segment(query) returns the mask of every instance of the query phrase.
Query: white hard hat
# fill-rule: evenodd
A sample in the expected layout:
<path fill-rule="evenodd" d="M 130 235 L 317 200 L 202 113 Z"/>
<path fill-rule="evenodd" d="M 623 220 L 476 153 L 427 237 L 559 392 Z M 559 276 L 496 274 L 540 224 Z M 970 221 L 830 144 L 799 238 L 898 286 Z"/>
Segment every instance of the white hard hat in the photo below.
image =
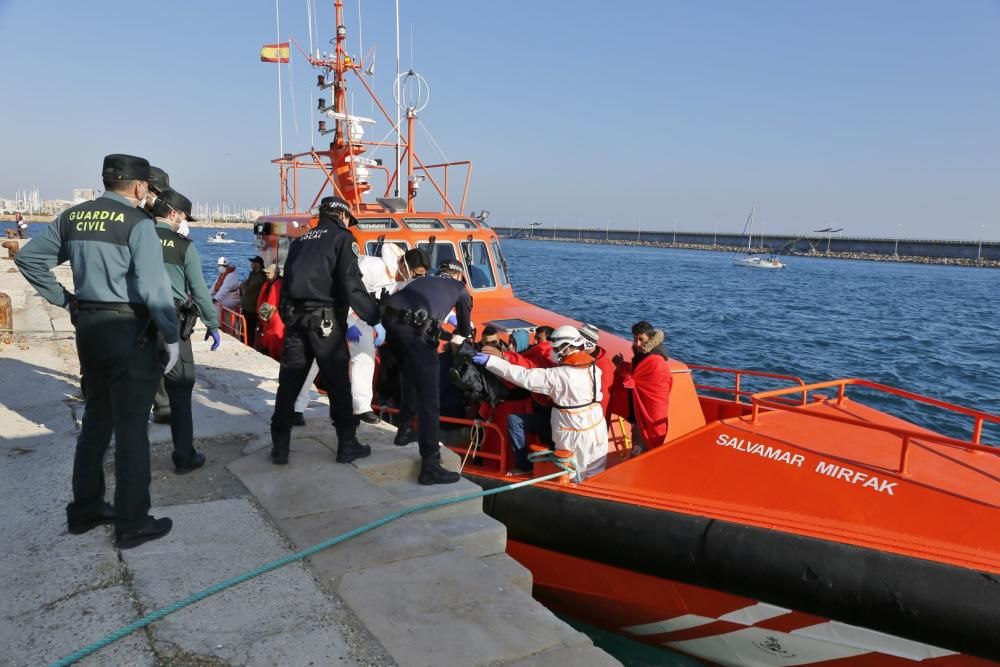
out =
<path fill-rule="evenodd" d="M 217 265 L 222 266 L 228 266 L 228 264 L 227 260 L 224 256 L 220 256 L 217 261 Z"/>
<path fill-rule="evenodd" d="M 555 329 L 549 338 L 549 340 L 553 348 L 561 358 L 567 354 L 570 347 L 577 348 L 581 348 L 585 346 L 586 340 L 577 328 L 570 325 L 564 325 Z"/>

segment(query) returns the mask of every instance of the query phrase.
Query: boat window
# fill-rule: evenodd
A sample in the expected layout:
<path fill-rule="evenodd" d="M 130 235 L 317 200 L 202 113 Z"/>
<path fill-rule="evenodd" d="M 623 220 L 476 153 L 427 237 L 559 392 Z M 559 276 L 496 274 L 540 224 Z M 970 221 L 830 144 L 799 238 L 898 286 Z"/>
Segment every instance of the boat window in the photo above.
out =
<path fill-rule="evenodd" d="M 382 230 L 399 229 L 399 225 L 397 221 L 391 218 L 367 218 L 358 220 L 357 228 L 360 230 L 373 230 L 371 231 Z"/>
<path fill-rule="evenodd" d="M 440 220 L 429 218 L 408 218 L 403 220 L 407 227 L 413 230 L 426 230 L 445 229 L 444 225 Z"/>
<path fill-rule="evenodd" d="M 470 285 L 473 289 L 491 288 L 496 286 L 486 242 L 480 241 L 466 241 L 461 243 L 462 250 L 469 277 Z"/>
<path fill-rule="evenodd" d="M 449 218 L 447 221 L 451 227 L 458 229 L 476 229 L 476 225 L 471 220 L 463 219 L 456 219 Z"/>
<path fill-rule="evenodd" d="M 432 270 L 436 269 L 440 262 L 447 260 L 457 260 L 457 255 L 453 245 L 449 242 L 435 242 L 432 251 L 430 242 L 419 242 L 417 247 L 425 252 L 428 256 Z"/>
<path fill-rule="evenodd" d="M 379 241 L 368 241 L 365 246 L 366 250 L 366 255 L 372 256 L 376 255 L 376 251 L 379 245 Z M 408 250 L 406 242 L 398 241 L 384 241 L 382 245 L 391 244 L 398 246 L 404 250 Z"/>
<path fill-rule="evenodd" d="M 491 241 L 493 254 L 497 264 L 499 281 L 501 286 L 508 286 L 510 282 L 507 263 L 505 257 L 502 252 L 500 245 L 496 238 Z"/>

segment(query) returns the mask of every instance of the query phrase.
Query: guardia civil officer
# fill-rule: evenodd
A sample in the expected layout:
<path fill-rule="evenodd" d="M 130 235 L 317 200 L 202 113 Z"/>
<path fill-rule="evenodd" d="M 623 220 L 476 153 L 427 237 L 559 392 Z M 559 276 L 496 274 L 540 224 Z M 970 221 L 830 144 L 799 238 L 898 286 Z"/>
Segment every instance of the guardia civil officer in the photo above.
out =
<path fill-rule="evenodd" d="M 160 375 L 171 370 L 179 356 L 178 323 L 163 263 L 161 246 L 152 220 L 142 209 L 148 191 L 149 163 L 143 158 L 114 153 L 104 159 L 102 176 L 106 192 L 101 197 L 66 210 L 19 253 L 15 261 L 25 277 L 47 301 L 67 309 L 76 327 L 76 338 L 86 409 L 77 443 L 73 474 L 73 501 L 67 507 L 68 531 L 77 535 L 100 525 L 114 522 L 117 546 L 123 550 L 166 535 L 172 527 L 171 519 L 150 517 L 150 466 L 147 418 Z M 115 433 L 115 495 L 113 507 L 104 500 L 103 458 Z M 70 293 L 56 281 L 50 270 L 67 259 L 71 265 L 76 293 Z M 164 339 L 169 356 L 164 367 L 157 357 L 156 329 Z"/>
<path fill-rule="evenodd" d="M 149 192 L 143 208 L 146 212 L 155 217 L 154 206 L 160 193 L 170 188 L 170 181 L 168 172 L 154 165 L 150 165 L 150 176 L 148 182 Z M 152 409 L 152 422 L 163 424 L 170 423 L 170 401 L 165 386 L 164 380 L 162 378 L 155 394 Z"/>
<path fill-rule="evenodd" d="M 176 232 L 182 222 L 195 220 L 191 214 L 192 205 L 189 199 L 173 189 L 161 190 L 153 206 L 156 223 L 156 232 L 161 242 L 164 265 L 169 279 L 180 326 L 180 349 L 179 360 L 172 370 L 164 376 L 164 387 L 168 400 L 171 432 L 174 448 L 172 459 L 177 474 L 184 474 L 204 466 L 205 456 L 193 448 L 192 394 L 195 381 L 195 368 L 190 338 L 196 319 L 199 315 L 208 329 L 204 340 L 213 339 L 212 352 L 221 346 L 218 318 L 202 273 L 199 255 L 193 243 Z"/>
<path fill-rule="evenodd" d="M 357 223 L 347 202 L 338 197 L 327 197 L 321 200 L 318 225 L 292 242 L 285 264 L 281 298 L 282 317 L 285 324 L 285 338 L 274 413 L 271 420 L 272 460 L 275 464 L 287 464 L 295 402 L 314 358 L 326 383 L 331 404 L 331 414 L 338 438 L 337 461 L 345 463 L 370 455 L 370 448 L 356 440 L 357 418 L 353 415 L 348 350 L 345 336 L 347 312 L 352 308 L 361 320 L 373 327 L 380 319 L 378 304 L 364 286 L 358 265 L 356 244 L 348 227 Z"/>
<path fill-rule="evenodd" d="M 472 299 L 464 284 L 465 276 L 462 266 L 453 260 L 440 263 L 438 275 L 412 281 L 388 298 L 383 324 L 387 331 L 387 340 L 400 368 L 401 382 L 401 407 L 395 444 L 402 446 L 418 440 L 422 461 L 418 481 L 422 485 L 453 483 L 459 481 L 460 475 L 441 467 L 439 445 L 439 422 L 440 418 L 438 341 L 441 324 L 454 308 L 457 318 L 456 335 L 452 340 L 457 343 L 472 334 L 471 319 Z M 414 432 L 412 423 L 417 416 L 418 431 Z"/>

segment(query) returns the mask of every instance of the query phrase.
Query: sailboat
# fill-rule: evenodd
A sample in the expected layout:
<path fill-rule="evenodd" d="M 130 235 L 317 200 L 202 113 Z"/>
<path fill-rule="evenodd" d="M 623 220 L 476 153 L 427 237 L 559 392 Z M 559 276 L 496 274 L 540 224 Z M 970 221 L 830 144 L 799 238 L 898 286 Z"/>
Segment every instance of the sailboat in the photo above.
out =
<path fill-rule="evenodd" d="M 748 234 L 748 243 L 746 252 L 746 256 L 740 256 L 739 252 L 732 258 L 735 265 L 753 268 L 774 269 L 788 268 L 773 253 L 765 257 L 753 252 L 752 247 L 753 217 L 754 219 L 755 206 L 752 206 L 744 231 Z"/>

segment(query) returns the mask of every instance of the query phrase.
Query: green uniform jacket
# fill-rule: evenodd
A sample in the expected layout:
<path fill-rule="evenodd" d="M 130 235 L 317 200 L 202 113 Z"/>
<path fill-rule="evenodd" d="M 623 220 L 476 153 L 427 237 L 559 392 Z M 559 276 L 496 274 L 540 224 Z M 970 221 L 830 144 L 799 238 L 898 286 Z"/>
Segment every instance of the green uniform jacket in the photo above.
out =
<path fill-rule="evenodd" d="M 57 306 L 66 306 L 71 295 L 55 278 L 50 269 L 67 261 L 71 264 L 77 299 L 84 301 L 146 305 L 165 342 L 174 344 L 179 340 L 177 319 L 170 286 L 164 269 L 161 246 L 151 218 L 120 195 L 108 191 L 99 198 L 67 209 L 38 236 L 26 244 L 15 260 L 23 275 L 42 297 Z"/>
<path fill-rule="evenodd" d="M 217 330 L 219 326 L 218 317 L 205 282 L 198 252 L 192 241 L 176 233 L 168 221 L 156 218 L 156 231 L 163 248 L 163 260 L 172 289 L 174 299 L 184 303 L 190 295 L 198 310 L 201 318 L 209 330 Z"/>

